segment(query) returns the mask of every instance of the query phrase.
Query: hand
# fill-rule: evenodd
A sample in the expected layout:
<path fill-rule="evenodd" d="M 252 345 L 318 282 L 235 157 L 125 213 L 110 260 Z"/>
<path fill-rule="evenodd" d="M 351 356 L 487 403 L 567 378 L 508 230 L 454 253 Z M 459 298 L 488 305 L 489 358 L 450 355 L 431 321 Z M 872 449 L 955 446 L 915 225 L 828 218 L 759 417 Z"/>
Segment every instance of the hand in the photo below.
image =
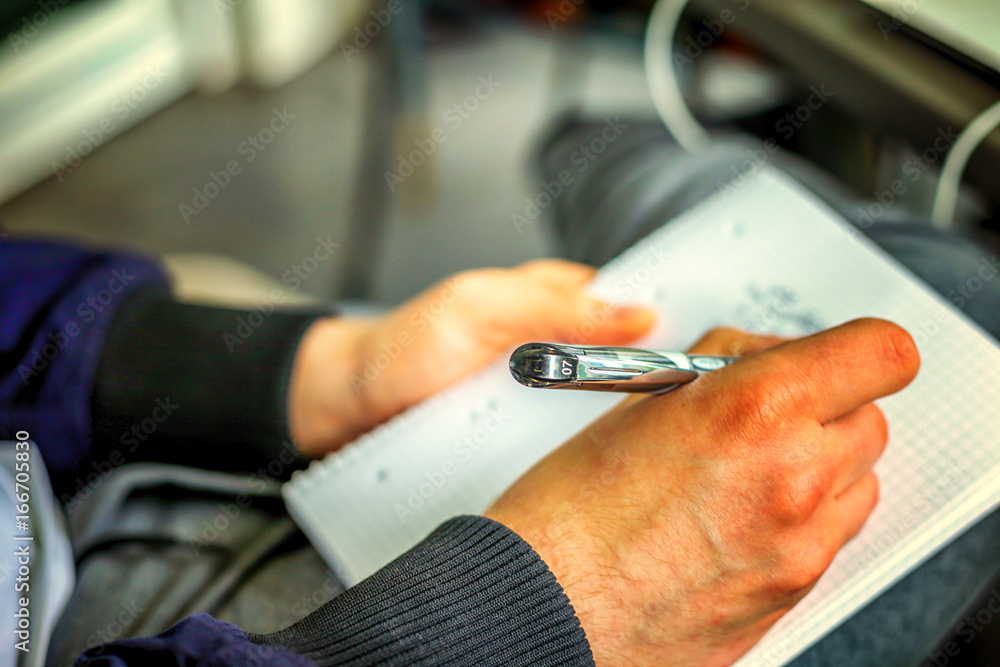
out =
<path fill-rule="evenodd" d="M 624 402 L 539 463 L 502 496 L 486 514 L 517 532 L 542 556 L 564 588 L 587 634 L 598 665 L 729 665 L 751 648 L 765 632 L 810 590 L 842 546 L 858 533 L 877 501 L 877 480 L 871 469 L 887 442 L 884 416 L 870 401 L 903 389 L 914 377 L 920 364 L 916 347 L 905 330 L 881 320 L 859 320 L 810 337 L 785 343 L 749 356 L 664 396 Z M 699 351 L 725 354 L 733 341 L 752 352 L 777 340 L 744 338 L 730 330 L 711 335 Z"/>
<path fill-rule="evenodd" d="M 645 333 L 653 323 L 654 313 L 645 308 L 619 307 L 588 297 L 584 290 L 596 270 L 566 261 L 545 260 L 532 262 L 513 269 L 490 269 L 465 272 L 441 283 L 383 317 L 369 320 L 329 318 L 316 322 L 304 336 L 297 353 L 289 391 L 289 427 L 296 444 L 306 455 L 321 455 L 481 367 L 515 345 L 533 340 L 614 345 L 627 343 Z"/>

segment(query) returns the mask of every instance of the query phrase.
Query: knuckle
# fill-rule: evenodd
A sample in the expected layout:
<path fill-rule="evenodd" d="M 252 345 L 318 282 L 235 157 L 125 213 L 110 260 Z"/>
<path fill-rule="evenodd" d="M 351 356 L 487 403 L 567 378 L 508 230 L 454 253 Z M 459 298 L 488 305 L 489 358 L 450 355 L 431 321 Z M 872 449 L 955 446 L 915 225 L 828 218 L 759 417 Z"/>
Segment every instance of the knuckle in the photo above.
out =
<path fill-rule="evenodd" d="M 763 445 L 772 437 L 781 425 L 781 417 L 774 403 L 768 399 L 766 391 L 762 392 L 760 384 L 754 381 L 750 381 L 728 386 L 724 399 L 710 406 L 716 417 L 710 422 L 718 440 L 741 443 L 754 446 Z M 711 404 L 715 399 L 710 395 L 703 398 Z"/>
<path fill-rule="evenodd" d="M 752 397 L 745 397 L 742 406 L 745 417 L 754 433 L 770 433 L 780 428 L 785 420 L 785 413 L 777 394 L 772 392 L 770 387 L 765 387 L 758 391 L 754 391 Z"/>
<path fill-rule="evenodd" d="M 727 439 L 737 438 L 745 440 L 758 438 L 772 420 L 772 416 L 766 406 L 761 406 L 756 385 L 751 381 L 727 386 L 724 400 L 714 403 L 715 417 L 710 423 L 717 432 L 717 436 Z M 704 396 L 705 402 L 711 404 L 714 397 L 711 394 Z"/>
<path fill-rule="evenodd" d="M 769 499 L 769 512 L 779 523 L 796 524 L 803 522 L 813 515 L 825 497 L 828 484 L 824 474 L 813 468 L 798 468 L 790 466 L 786 472 L 780 475 L 773 483 Z"/>
<path fill-rule="evenodd" d="M 761 374 L 749 379 L 731 391 L 729 406 L 732 419 L 743 424 L 742 430 L 756 435 L 771 434 L 786 427 L 792 422 L 807 414 L 813 402 L 803 382 L 797 379 L 801 372 L 797 369 L 776 369 L 777 373 Z"/>
<path fill-rule="evenodd" d="M 810 545 L 794 551 L 783 559 L 778 569 L 777 582 L 778 587 L 785 593 L 792 594 L 800 592 L 813 586 L 823 575 L 832 561 L 834 555 L 829 553 L 829 549 Z"/>
<path fill-rule="evenodd" d="M 799 417 L 806 414 L 815 407 L 816 400 L 810 388 L 810 381 L 808 375 L 811 369 L 804 369 L 783 359 L 776 369 L 777 373 L 768 384 L 767 396 L 775 405 L 775 410 L 784 415 Z"/>

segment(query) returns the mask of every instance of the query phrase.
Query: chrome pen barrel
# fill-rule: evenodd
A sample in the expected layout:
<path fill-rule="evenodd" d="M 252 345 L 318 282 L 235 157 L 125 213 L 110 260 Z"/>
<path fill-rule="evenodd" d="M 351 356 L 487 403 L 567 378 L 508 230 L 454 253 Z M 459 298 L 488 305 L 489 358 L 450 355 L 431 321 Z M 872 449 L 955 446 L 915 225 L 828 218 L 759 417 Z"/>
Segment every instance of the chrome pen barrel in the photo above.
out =
<path fill-rule="evenodd" d="M 535 388 L 566 389 L 639 393 L 664 393 L 693 380 L 703 373 L 720 368 L 735 360 L 734 358 L 684 354 L 679 352 L 622 348 L 569 345 L 546 343 L 529 343 L 518 348 L 511 356 L 509 367 L 514 378 L 523 385 Z"/>

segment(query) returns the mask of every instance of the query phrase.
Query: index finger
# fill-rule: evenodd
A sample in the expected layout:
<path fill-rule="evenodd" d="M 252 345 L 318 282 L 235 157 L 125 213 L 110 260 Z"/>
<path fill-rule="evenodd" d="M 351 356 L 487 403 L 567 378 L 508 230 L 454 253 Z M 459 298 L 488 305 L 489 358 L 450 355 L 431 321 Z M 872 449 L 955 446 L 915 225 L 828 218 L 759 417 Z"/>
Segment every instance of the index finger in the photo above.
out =
<path fill-rule="evenodd" d="M 759 334 L 728 327 L 716 327 L 708 332 L 688 349 L 688 353 L 697 354 L 731 356 L 743 356 L 764 350 L 788 339 L 766 334 Z"/>
<path fill-rule="evenodd" d="M 809 416 L 824 424 L 876 399 L 895 393 L 907 386 L 916 376 L 920 362 L 916 345 L 904 329 L 888 321 L 870 318 L 853 321 L 808 337 L 790 341 L 764 351 L 707 376 L 718 382 L 747 382 L 768 409 L 789 416 Z"/>

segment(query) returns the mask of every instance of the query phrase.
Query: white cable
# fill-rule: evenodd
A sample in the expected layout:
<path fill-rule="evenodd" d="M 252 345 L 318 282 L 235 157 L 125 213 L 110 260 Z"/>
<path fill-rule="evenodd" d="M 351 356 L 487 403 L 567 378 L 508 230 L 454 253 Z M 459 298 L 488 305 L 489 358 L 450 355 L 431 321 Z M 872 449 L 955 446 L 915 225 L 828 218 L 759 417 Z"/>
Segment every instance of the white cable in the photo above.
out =
<path fill-rule="evenodd" d="M 981 142 L 993 132 L 1000 123 L 1000 102 L 997 102 L 984 111 L 972 121 L 960 135 L 948 154 L 941 173 L 932 208 L 932 224 L 939 229 L 949 229 L 953 225 L 963 175 L 969 159 Z"/>
<path fill-rule="evenodd" d="M 686 105 L 673 63 L 675 33 L 688 0 L 658 0 L 652 11 L 647 28 L 644 48 L 645 70 L 647 81 L 656 109 L 667 128 L 681 147 L 691 153 L 698 153 L 709 144 L 709 133 L 693 116 Z"/>

